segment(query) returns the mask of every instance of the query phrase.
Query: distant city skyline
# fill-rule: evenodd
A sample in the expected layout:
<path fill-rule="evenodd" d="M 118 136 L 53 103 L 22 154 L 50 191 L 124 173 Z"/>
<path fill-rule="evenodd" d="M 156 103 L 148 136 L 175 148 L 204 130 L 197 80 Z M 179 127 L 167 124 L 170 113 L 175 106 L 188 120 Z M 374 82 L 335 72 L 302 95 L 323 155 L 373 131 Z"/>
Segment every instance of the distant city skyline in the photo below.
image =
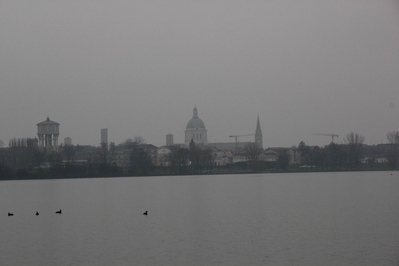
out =
<path fill-rule="evenodd" d="M 118 144 L 129 138 L 140 135 L 149 143 L 159 146 L 165 145 L 165 135 L 173 134 L 174 143 L 184 143 L 186 122 L 192 117 L 192 107 L 196 105 L 206 126 L 208 142 L 234 142 L 230 135 L 253 134 L 258 114 L 262 130 L 264 147 L 284 147 L 297 146 L 301 140 L 308 145 L 324 146 L 330 143 L 331 138 L 312 134 L 337 134 L 336 142 L 341 143 L 347 133 L 354 132 L 364 135 L 366 144 L 386 143 L 386 133 L 399 129 L 399 3 L 393 0 L 369 1 L 324 1 L 310 0 L 303 2 L 289 0 L 273 1 L 252 1 L 224 0 L 215 2 L 149 1 L 66 1 L 60 2 L 3 0 L 0 4 L 0 138 L 6 147 L 11 138 L 37 137 L 36 124 L 48 117 L 60 124 L 60 141 L 69 136 L 74 144 L 100 146 L 100 129 L 108 128 L 108 141 Z"/>
<path fill-rule="evenodd" d="M 185 141 L 179 139 L 178 142 L 174 142 L 173 139 L 174 134 L 167 134 L 163 137 L 165 142 L 158 145 L 148 141 L 147 140 L 145 135 L 140 135 L 128 136 L 119 141 L 108 140 L 108 128 L 102 128 L 98 130 L 101 131 L 100 138 L 97 135 L 97 139 L 88 143 L 78 143 L 74 144 L 98 146 L 106 139 L 105 143 L 109 143 L 113 142 L 117 144 L 123 143 L 126 139 L 131 138 L 138 136 L 143 137 L 146 143 L 153 144 L 159 147 L 167 144 L 167 140 L 164 139 L 169 135 L 173 136 L 172 137 L 172 143 L 177 144 L 185 144 Z M 347 132 L 341 136 L 333 133 L 329 134 L 325 134 L 315 133 L 311 134 L 315 137 L 319 137 L 322 139 L 326 140 L 326 143 L 318 146 L 328 145 L 334 139 L 334 143 L 344 143 L 343 139 L 345 138 L 346 134 L 351 132 Z M 250 134 L 242 134 L 243 139 L 238 142 L 255 142 L 255 134 L 251 134 L 250 130 L 246 131 L 250 133 Z M 236 141 L 230 136 L 222 141 L 218 141 L 216 138 L 214 141 L 210 141 L 210 143 L 217 142 L 229 142 L 233 143 Z M 388 143 L 385 134 L 385 139 L 379 143 L 368 143 L 365 140 L 365 144 L 371 144 L 369 145 Z M 37 131 L 35 136 L 24 136 L 21 138 L 38 138 Z M 280 147 L 285 147 L 298 146 L 299 142 L 298 144 L 286 145 Z M 260 119 L 258 115 L 256 127 L 257 132 Z M 68 136 L 62 136 L 70 142 L 72 138 Z M 274 145 L 272 144 L 263 148 L 272 147 L 277 147 L 280 145 Z M 6 147 L 9 140 L 3 140 Z M 313 144 L 305 143 L 311 146 L 319 144 Z M 99 144 L 93 144 L 98 140 L 99 140 Z M 184 128 L 180 131 L 183 131 L 187 128 Z M 80 132 L 84 132 L 83 128 Z M 330 136 L 334 135 L 333 139 Z M 358 133 L 364 135 L 364 134 L 357 132 Z M 79 138 L 79 136 L 76 137 Z"/>

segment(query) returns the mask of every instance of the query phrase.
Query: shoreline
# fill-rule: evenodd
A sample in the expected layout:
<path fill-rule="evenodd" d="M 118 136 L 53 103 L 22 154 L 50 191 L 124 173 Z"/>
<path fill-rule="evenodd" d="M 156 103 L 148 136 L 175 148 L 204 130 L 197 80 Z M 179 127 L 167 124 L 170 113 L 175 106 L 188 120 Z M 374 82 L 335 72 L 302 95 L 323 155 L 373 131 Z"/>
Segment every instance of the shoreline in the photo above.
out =
<path fill-rule="evenodd" d="M 237 175 L 260 174 L 280 174 L 303 173 L 332 173 L 339 172 L 343 173 L 348 172 L 370 172 L 368 171 L 378 172 L 376 171 L 387 172 L 391 171 L 394 172 L 398 170 L 396 169 L 358 169 L 356 170 L 345 170 L 323 171 L 279 171 L 257 172 L 244 171 L 242 172 L 232 172 L 228 173 L 224 172 L 206 173 L 194 174 L 196 173 L 178 174 L 151 175 L 139 175 L 131 176 L 127 175 L 105 176 L 87 176 L 79 175 L 81 176 L 74 175 L 68 176 L 64 175 L 60 176 L 55 176 L 47 177 L 49 176 L 39 177 L 19 177 L 5 178 L 1 178 L 0 181 L 17 181 L 40 180 L 52 180 L 61 179 L 65 180 L 72 179 L 82 179 L 105 178 L 124 178 L 147 177 L 158 177 L 177 176 L 181 177 L 190 176 L 201 176 L 224 175 Z"/>

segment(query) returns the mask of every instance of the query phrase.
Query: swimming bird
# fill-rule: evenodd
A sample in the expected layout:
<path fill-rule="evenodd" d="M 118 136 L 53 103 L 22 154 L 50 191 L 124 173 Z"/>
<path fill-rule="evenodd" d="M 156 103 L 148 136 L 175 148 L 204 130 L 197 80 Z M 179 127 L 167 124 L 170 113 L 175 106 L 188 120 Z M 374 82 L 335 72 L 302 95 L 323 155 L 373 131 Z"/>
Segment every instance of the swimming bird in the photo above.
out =
<path fill-rule="evenodd" d="M 142 214 L 144 215 L 148 215 L 148 211 L 146 211 Z"/>
<path fill-rule="evenodd" d="M 55 213 L 60 214 L 62 213 L 61 208 L 60 210 L 55 212 Z"/>
<path fill-rule="evenodd" d="M 36 212 L 36 216 L 40 215 L 38 214 L 40 213 Z"/>
<path fill-rule="evenodd" d="M 14 216 L 14 214 L 9 212 L 8 211 L 8 216 Z"/>

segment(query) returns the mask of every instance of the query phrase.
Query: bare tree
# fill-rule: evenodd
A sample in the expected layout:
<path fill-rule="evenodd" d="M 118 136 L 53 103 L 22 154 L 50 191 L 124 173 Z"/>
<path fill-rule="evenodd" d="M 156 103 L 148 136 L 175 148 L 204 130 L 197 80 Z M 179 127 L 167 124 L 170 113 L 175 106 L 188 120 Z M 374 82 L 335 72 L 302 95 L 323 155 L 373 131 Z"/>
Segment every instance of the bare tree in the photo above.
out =
<path fill-rule="evenodd" d="M 306 145 L 304 141 L 301 141 L 298 146 L 298 147 L 300 154 L 300 161 L 302 165 L 306 165 L 310 164 L 311 158 L 311 151 L 310 147 Z"/>
<path fill-rule="evenodd" d="M 60 145 L 59 149 L 61 152 L 62 159 L 66 161 L 66 166 L 67 168 L 70 166 L 70 162 L 74 160 L 75 152 L 76 150 L 74 146 L 72 145 Z"/>
<path fill-rule="evenodd" d="M 121 144 L 128 144 L 133 143 L 133 139 L 132 138 L 128 138 Z"/>
<path fill-rule="evenodd" d="M 26 147 L 27 145 L 27 139 L 25 138 L 12 138 L 9 142 L 9 147 Z"/>
<path fill-rule="evenodd" d="M 48 160 L 51 164 L 52 168 L 53 167 L 61 165 L 62 159 L 60 155 L 56 152 L 52 152 L 48 154 Z"/>
<path fill-rule="evenodd" d="M 319 170 L 319 169 L 323 171 L 324 169 L 324 163 L 326 156 L 326 152 L 324 148 L 320 148 L 319 146 L 316 146 L 312 148 L 310 152 L 309 160 L 310 164 L 315 166 L 314 170 Z"/>
<path fill-rule="evenodd" d="M 137 145 L 144 144 L 146 144 L 146 142 L 144 138 L 140 136 L 135 136 L 133 140 Z"/>
<path fill-rule="evenodd" d="M 28 169 L 34 167 L 35 165 L 34 155 L 36 151 L 33 146 L 28 147 L 27 143 L 29 139 L 25 138 L 12 138 L 9 142 L 9 147 L 6 152 L 4 160 L 5 164 L 14 170 Z"/>
<path fill-rule="evenodd" d="M 130 146 L 130 157 L 129 168 L 128 170 L 130 175 L 149 175 L 150 172 L 153 168 L 153 166 L 151 158 L 147 152 L 139 145 L 133 145 L 135 146 Z"/>
<path fill-rule="evenodd" d="M 282 170 L 287 170 L 287 169 L 289 165 L 289 157 L 287 153 L 282 153 L 278 156 L 277 163 L 277 167 Z"/>
<path fill-rule="evenodd" d="M 132 140 L 132 138 L 127 138 L 123 143 L 119 144 L 125 147 L 124 148 L 128 149 L 131 148 L 135 148 L 137 145 L 146 144 L 145 139 L 143 137 L 139 136 L 135 136 Z"/>
<path fill-rule="evenodd" d="M 108 162 L 111 164 L 115 164 L 115 158 L 116 150 L 116 146 L 114 142 L 111 142 L 109 146 L 108 157 Z"/>
<path fill-rule="evenodd" d="M 388 161 L 388 163 L 392 168 L 394 170 L 398 162 L 399 158 L 399 131 L 393 131 L 387 133 L 387 138 L 390 144 L 390 146 L 386 152 L 386 154 L 385 155 Z"/>
<path fill-rule="evenodd" d="M 106 165 L 107 165 L 108 161 L 107 158 L 108 160 L 108 148 L 109 148 L 107 143 L 101 142 L 99 149 L 100 158 L 101 164 Z"/>
<path fill-rule="evenodd" d="M 363 144 L 364 140 L 364 136 L 360 134 L 352 132 L 349 133 L 345 135 L 347 136 L 344 138 L 344 142 L 347 144 L 351 145 L 359 145 Z"/>
<path fill-rule="evenodd" d="M 346 154 L 342 148 L 342 146 L 331 142 L 330 144 L 325 146 L 324 151 L 325 151 L 326 159 L 328 164 L 326 166 L 330 168 L 331 171 L 336 170 L 341 170 L 342 166 L 345 165 L 346 158 Z"/>
<path fill-rule="evenodd" d="M 389 143 L 394 144 L 399 144 L 399 131 L 391 131 L 393 132 L 388 132 L 387 134 L 387 138 L 389 142 Z"/>
<path fill-rule="evenodd" d="M 253 171 L 257 171 L 258 169 L 259 157 L 262 152 L 262 150 L 257 143 L 250 143 L 246 145 L 245 149 L 248 155 L 249 163 L 252 170 Z"/>
<path fill-rule="evenodd" d="M 172 173 L 181 174 L 183 174 L 185 171 L 189 161 L 189 151 L 188 149 L 177 146 L 170 146 L 170 151 L 169 158 L 171 170 Z"/>
<path fill-rule="evenodd" d="M 212 150 L 210 149 L 196 146 L 193 140 L 190 143 L 190 150 L 189 148 L 191 164 L 194 170 L 198 173 L 202 173 L 204 169 L 208 168 L 209 171 L 212 167 L 213 163 L 213 159 Z"/>
<path fill-rule="evenodd" d="M 348 149 L 348 155 L 350 169 L 353 169 L 353 167 L 357 168 L 359 162 L 360 152 L 360 148 L 362 145 L 364 141 L 364 136 L 360 134 L 352 132 L 349 132 L 344 139 L 344 141 L 347 145 Z"/>

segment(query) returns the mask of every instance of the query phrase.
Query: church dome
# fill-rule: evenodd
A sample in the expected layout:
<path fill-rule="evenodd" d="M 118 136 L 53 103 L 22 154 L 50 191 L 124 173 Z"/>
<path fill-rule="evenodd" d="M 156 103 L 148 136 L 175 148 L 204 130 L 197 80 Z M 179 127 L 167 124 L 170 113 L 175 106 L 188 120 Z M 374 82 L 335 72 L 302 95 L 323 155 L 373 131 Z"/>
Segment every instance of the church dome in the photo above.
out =
<path fill-rule="evenodd" d="M 193 116 L 189 121 L 186 128 L 189 129 L 201 128 L 205 128 L 204 122 L 198 117 L 198 111 L 196 107 L 194 107 L 193 112 Z"/>

